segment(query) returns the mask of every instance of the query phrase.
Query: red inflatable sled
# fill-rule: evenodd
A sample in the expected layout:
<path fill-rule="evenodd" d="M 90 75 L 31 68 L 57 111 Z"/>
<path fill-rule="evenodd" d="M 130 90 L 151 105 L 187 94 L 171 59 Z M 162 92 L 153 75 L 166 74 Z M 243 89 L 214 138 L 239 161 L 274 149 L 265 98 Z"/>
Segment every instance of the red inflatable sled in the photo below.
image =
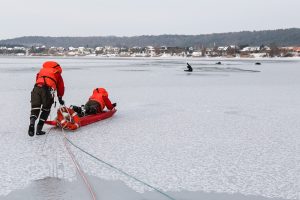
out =
<path fill-rule="evenodd" d="M 46 121 L 45 123 L 49 125 L 60 127 L 64 129 L 73 130 L 75 130 L 82 126 L 85 126 L 92 123 L 106 119 L 113 116 L 114 114 L 117 110 L 113 109 L 109 111 L 104 111 L 104 112 L 93 115 L 88 115 L 83 117 L 79 117 L 76 112 L 70 108 L 63 106 L 58 109 L 56 119 L 51 121 Z"/>

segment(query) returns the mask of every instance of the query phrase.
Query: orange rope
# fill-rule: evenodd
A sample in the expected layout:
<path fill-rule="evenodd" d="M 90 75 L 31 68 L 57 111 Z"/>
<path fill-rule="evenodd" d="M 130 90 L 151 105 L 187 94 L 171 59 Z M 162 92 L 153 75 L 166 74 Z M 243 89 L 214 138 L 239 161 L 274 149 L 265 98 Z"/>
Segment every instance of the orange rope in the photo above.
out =
<path fill-rule="evenodd" d="M 62 128 L 63 136 L 64 136 L 63 141 L 66 148 L 73 162 L 76 167 L 76 169 L 84 181 L 90 193 L 93 200 L 96 200 L 96 196 L 89 182 L 81 168 L 79 164 L 76 160 L 75 156 L 72 153 L 67 144 L 67 139 L 66 134 L 65 134 L 63 129 Z"/>

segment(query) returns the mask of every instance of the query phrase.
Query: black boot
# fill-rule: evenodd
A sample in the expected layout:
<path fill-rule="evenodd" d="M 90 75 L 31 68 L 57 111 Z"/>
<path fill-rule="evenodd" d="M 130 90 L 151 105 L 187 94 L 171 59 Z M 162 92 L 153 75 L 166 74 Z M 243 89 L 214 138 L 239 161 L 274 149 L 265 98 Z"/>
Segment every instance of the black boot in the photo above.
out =
<path fill-rule="evenodd" d="M 80 115 L 80 117 L 84 115 L 82 111 L 82 108 L 78 106 L 71 105 L 70 108 L 74 110 L 78 115 L 79 117 Z"/>
<path fill-rule="evenodd" d="M 47 133 L 43 131 L 42 130 L 43 126 L 38 124 L 37 126 L 36 135 L 44 135 Z"/>
<path fill-rule="evenodd" d="M 34 124 L 30 124 L 29 126 L 28 135 L 32 137 L 34 136 Z"/>

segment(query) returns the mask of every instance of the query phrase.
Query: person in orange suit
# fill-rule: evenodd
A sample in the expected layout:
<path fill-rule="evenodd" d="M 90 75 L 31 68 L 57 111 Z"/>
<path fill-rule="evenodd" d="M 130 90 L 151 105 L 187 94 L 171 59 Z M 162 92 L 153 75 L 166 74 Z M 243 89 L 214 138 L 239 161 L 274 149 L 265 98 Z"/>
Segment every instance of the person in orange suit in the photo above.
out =
<path fill-rule="evenodd" d="M 45 121 L 46 121 L 50 113 L 51 108 L 54 101 L 54 95 L 56 90 L 60 105 L 64 105 L 62 98 L 64 94 L 64 82 L 62 76 L 61 77 L 62 70 L 61 66 L 57 62 L 53 61 L 47 61 L 43 63 L 43 66 L 37 74 L 36 77 L 36 82 L 33 89 L 31 93 L 31 108 L 30 123 L 28 133 L 30 137 L 34 136 L 35 126 L 35 121 L 39 118 L 36 130 L 36 135 L 43 135 L 46 133 L 42 129 Z"/>
<path fill-rule="evenodd" d="M 92 94 L 89 99 L 85 105 L 81 107 L 75 106 L 71 106 L 71 107 L 74 111 L 78 113 L 79 117 L 80 116 L 95 114 L 103 112 L 105 108 L 109 109 L 110 110 L 114 109 L 116 107 L 117 103 L 111 103 L 111 102 L 108 96 L 108 92 L 103 88 L 98 88 L 94 89 Z"/>

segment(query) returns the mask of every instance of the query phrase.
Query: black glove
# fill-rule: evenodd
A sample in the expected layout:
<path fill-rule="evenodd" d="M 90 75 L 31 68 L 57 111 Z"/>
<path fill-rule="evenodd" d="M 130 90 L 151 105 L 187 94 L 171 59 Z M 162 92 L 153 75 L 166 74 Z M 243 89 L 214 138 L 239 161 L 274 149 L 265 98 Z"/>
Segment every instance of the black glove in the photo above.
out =
<path fill-rule="evenodd" d="M 63 99 L 62 101 L 62 97 L 58 97 L 58 102 L 59 100 L 60 105 L 64 105 L 65 103 Z"/>
<path fill-rule="evenodd" d="M 115 107 L 117 106 L 117 103 L 113 103 L 112 106 Z"/>

